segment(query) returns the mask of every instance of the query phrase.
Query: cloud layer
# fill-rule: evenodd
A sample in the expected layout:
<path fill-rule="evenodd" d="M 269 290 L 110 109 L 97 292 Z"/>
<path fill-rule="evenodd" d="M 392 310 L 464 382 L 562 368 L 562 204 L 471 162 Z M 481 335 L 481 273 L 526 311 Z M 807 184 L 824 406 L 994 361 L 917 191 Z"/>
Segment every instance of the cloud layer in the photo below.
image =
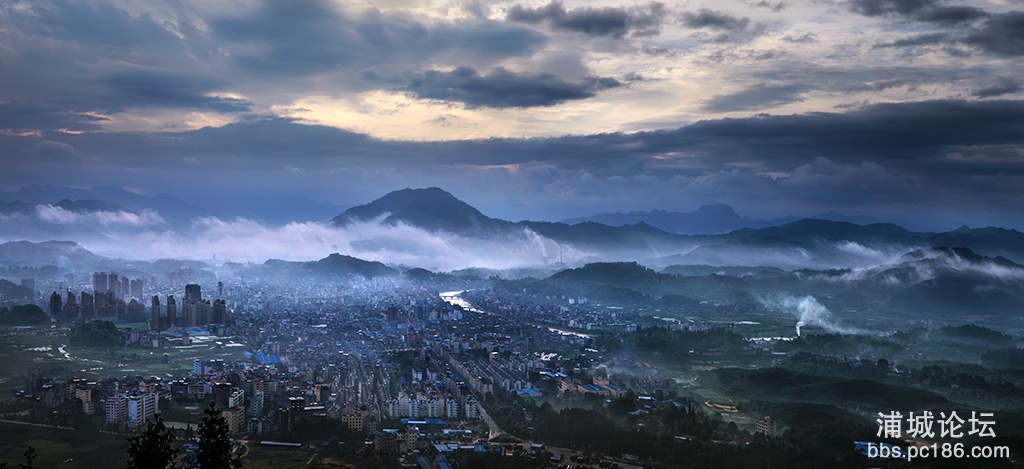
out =
<path fill-rule="evenodd" d="M 0 215 L 0 241 L 25 240 L 40 242 L 55 239 L 73 239 L 97 254 L 115 258 L 149 260 L 165 258 L 179 258 L 261 263 L 269 259 L 296 261 L 318 260 L 336 252 L 374 261 L 445 271 L 474 267 L 501 269 L 538 266 L 553 263 L 555 253 L 560 253 L 567 262 L 575 262 L 592 254 L 564 246 L 524 229 L 516 236 L 500 239 L 472 239 L 446 233 L 433 233 L 400 223 L 392 226 L 373 221 L 353 223 L 343 228 L 334 228 L 321 223 L 309 222 L 272 226 L 247 218 L 223 219 L 216 217 L 202 217 L 185 224 L 170 225 L 153 213 L 135 214 L 120 212 L 78 213 L 47 205 L 39 205 L 33 212 L 26 214 Z"/>
<path fill-rule="evenodd" d="M 568 10 L 561 1 L 553 1 L 541 7 L 531 8 L 518 4 L 513 5 L 507 10 L 506 17 L 507 21 L 534 25 L 544 24 L 556 30 L 570 31 L 595 36 L 604 36 L 619 38 L 627 35 L 636 36 L 649 36 L 658 34 L 666 17 L 666 5 L 660 2 L 651 2 L 643 6 L 621 7 L 579 7 Z"/>
<path fill-rule="evenodd" d="M 0 6 L 0 190 L 12 192 L 29 183 L 83 187 L 113 183 L 150 196 L 165 191 L 193 203 L 226 205 L 296 196 L 343 205 L 365 203 L 395 188 L 434 186 L 448 188 L 490 215 L 510 219 L 553 219 L 619 210 L 691 210 L 707 202 L 729 202 L 747 216 L 806 215 L 829 211 L 876 215 L 938 230 L 960 223 L 1019 227 L 1024 201 L 1022 164 L 1024 47 L 1024 14 L 1014 2 L 911 0 L 847 0 L 836 2 L 640 2 L 597 1 L 363 2 L 240 0 L 229 5 L 188 0 L 165 5 L 101 0 L 89 2 L 14 1 Z"/>

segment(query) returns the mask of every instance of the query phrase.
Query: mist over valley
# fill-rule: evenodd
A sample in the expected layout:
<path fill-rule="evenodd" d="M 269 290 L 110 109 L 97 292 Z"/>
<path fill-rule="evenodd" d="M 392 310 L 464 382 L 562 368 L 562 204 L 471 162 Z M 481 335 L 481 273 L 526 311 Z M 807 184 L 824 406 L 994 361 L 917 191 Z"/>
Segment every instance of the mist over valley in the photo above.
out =
<path fill-rule="evenodd" d="M 10 241 L 0 244 L 0 261 L 8 270 L 133 271 L 155 276 L 180 259 L 194 269 L 252 278 L 330 279 L 343 277 L 402 278 L 404 272 L 419 270 L 438 275 L 502 279 L 494 287 L 563 298 L 584 297 L 607 304 L 671 311 L 711 304 L 747 313 L 778 311 L 802 316 L 800 302 L 809 299 L 830 318 L 804 321 L 827 331 L 840 331 L 835 315 L 851 330 L 864 327 L 862 316 L 884 329 L 904 321 L 935 321 L 952 324 L 974 321 L 1016 328 L 1024 301 L 1024 234 L 1011 229 L 962 227 L 946 233 L 914 232 L 892 223 L 857 224 L 847 221 L 781 218 L 771 226 L 700 235 L 669 232 L 642 222 L 615 226 L 593 222 L 512 222 L 489 217 L 440 188 L 408 189 L 393 192 L 369 203 L 348 208 L 329 220 L 275 224 L 248 218 L 220 219 L 201 208 L 181 203 L 164 203 L 165 214 L 150 199 L 104 187 L 116 203 L 95 199 L 46 203 L 4 202 L 0 233 Z M 182 206 L 189 207 L 195 218 L 182 220 Z M 888 317 L 892 324 L 874 319 Z"/>
<path fill-rule="evenodd" d="M 142 2 L 118 0 L 0 1 L 0 468 L 167 468 L 680 469 L 1021 467 L 1024 456 L 1024 63 L 1024 13 L 1021 0 L 638 1 L 608 0 L 273 0 Z"/>

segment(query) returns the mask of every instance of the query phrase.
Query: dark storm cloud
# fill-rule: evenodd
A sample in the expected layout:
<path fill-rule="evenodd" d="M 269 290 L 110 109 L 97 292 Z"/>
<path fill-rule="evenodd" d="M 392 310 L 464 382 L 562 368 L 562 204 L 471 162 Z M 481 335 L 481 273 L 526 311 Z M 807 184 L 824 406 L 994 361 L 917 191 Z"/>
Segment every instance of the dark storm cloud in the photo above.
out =
<path fill-rule="evenodd" d="M 183 157 L 194 157 L 204 166 L 216 165 L 222 168 L 275 167 L 287 162 L 306 167 L 323 168 L 346 164 L 405 165 L 504 165 L 543 161 L 561 169 L 582 170 L 607 177 L 640 174 L 653 165 L 670 174 L 698 174 L 702 171 L 727 169 L 737 164 L 769 171 L 787 171 L 820 155 L 839 163 L 857 163 L 869 159 L 890 166 L 903 166 L 912 173 L 927 171 L 941 172 L 955 166 L 956 170 L 1024 173 L 1024 163 L 1012 155 L 1024 145 L 1024 101 L 991 100 L 979 101 L 944 100 L 921 102 L 876 104 L 842 113 L 813 113 L 790 115 L 761 115 L 753 117 L 702 121 L 672 130 L 524 139 L 499 138 L 424 143 L 380 140 L 326 126 L 308 125 L 281 118 L 250 119 L 224 126 L 177 133 L 96 133 L 60 136 L 60 140 L 82 153 L 111 155 L 113 165 L 136 160 L 137 148 L 146 148 L 149 159 L 137 163 L 154 166 L 179 165 Z M 948 155 L 969 151 L 975 158 L 946 160 Z M 32 137 L 19 137 L 19 141 L 39 143 Z"/>
<path fill-rule="evenodd" d="M 948 7 L 938 7 L 922 11 L 917 14 L 916 18 L 921 21 L 935 23 L 947 26 L 951 26 L 976 20 L 989 16 L 989 14 L 982 10 L 974 7 L 960 6 L 950 6 Z"/>
<path fill-rule="evenodd" d="M 1002 172 L 1024 174 L 1024 163 L 1011 155 L 1024 144 L 1024 101 L 978 101 L 942 100 L 922 102 L 877 104 L 843 113 L 810 113 L 784 116 L 774 115 L 702 121 L 674 130 L 524 140 L 496 139 L 466 142 L 447 142 L 434 147 L 445 161 L 469 164 L 511 164 L 540 159 L 563 169 L 578 169 L 602 175 L 625 175 L 642 173 L 653 164 L 668 174 L 697 174 L 708 169 L 725 169 L 737 165 L 759 168 L 765 171 L 787 171 L 821 155 L 843 164 L 860 163 L 866 159 L 897 167 L 911 174 L 932 171 L 956 176 L 960 171 L 988 173 L 993 166 Z M 966 161 L 946 160 L 947 156 L 964 151 L 972 151 L 977 157 Z M 1003 162 L 997 166 L 993 159 Z"/>
<path fill-rule="evenodd" d="M 129 63 L 156 68 L 162 65 L 181 65 L 177 62 L 188 53 L 181 40 L 148 16 L 131 17 L 123 10 L 107 5 L 91 2 L 66 2 L 58 4 L 39 2 L 17 8 L 0 9 L 0 19 L 5 47 L 0 50 L 0 60 L 3 64 L 4 86 L 3 93 L 18 93 L 34 95 L 41 99 L 58 98 L 62 99 L 89 98 L 91 94 L 98 91 L 93 85 L 97 75 Z"/>
<path fill-rule="evenodd" d="M 911 103 L 879 104 L 844 113 L 815 113 L 787 116 L 768 116 L 700 122 L 669 133 L 652 136 L 649 151 L 673 151 L 701 155 L 710 163 L 713 154 L 717 164 L 741 163 L 763 167 L 767 171 L 787 171 L 800 161 L 823 155 L 839 163 L 855 163 L 866 159 L 878 162 L 903 173 L 962 181 L 964 175 L 988 173 L 994 170 L 1006 177 L 1024 175 L 1024 163 L 1012 155 L 1024 142 L 1024 103 L 1017 101 L 997 101 L 975 102 L 945 100 Z"/>
<path fill-rule="evenodd" d="M 723 12 L 719 12 L 706 9 L 701 9 L 698 13 L 686 12 L 681 17 L 681 21 L 684 26 L 691 28 L 705 28 L 726 31 L 738 31 L 746 29 L 750 22 L 749 18 L 741 18 L 733 16 Z"/>
<path fill-rule="evenodd" d="M 314 1 L 288 2 L 266 1 L 259 8 L 239 16 L 219 19 L 211 22 L 214 35 L 236 51 L 232 56 L 247 71 L 293 79 L 296 74 L 311 74 L 335 71 L 346 68 L 360 69 L 366 67 L 416 64 L 441 53 L 449 53 L 489 62 L 511 57 L 530 56 L 547 43 L 546 36 L 530 29 L 484 20 L 426 25 L 406 16 L 369 11 L 359 14 L 347 14 L 328 2 Z M 255 50 L 248 46 L 261 45 Z"/>
<path fill-rule="evenodd" d="M 492 67 L 508 58 L 532 56 L 548 43 L 547 36 L 530 28 L 481 18 L 451 22 L 424 23 L 410 16 L 376 11 L 352 12 L 326 1 L 266 2 L 249 11 L 203 18 L 201 27 L 192 23 L 195 19 L 168 13 L 170 19 L 157 20 L 145 14 L 130 14 L 117 6 L 96 2 L 35 2 L 20 8 L 0 9 L 0 84 L 0 129 L 39 130 L 67 129 L 77 131 L 100 130 L 106 115 L 128 112 L 149 117 L 152 110 L 189 109 L 229 114 L 252 111 L 258 104 L 272 105 L 309 92 L 332 96 L 381 88 L 382 84 L 362 79 L 367 69 L 397 76 L 435 67 Z"/>
<path fill-rule="evenodd" d="M 865 16 L 879 16 L 891 14 L 909 15 L 918 12 L 927 8 L 935 6 L 937 0 L 850 0 L 850 10 Z"/>
<path fill-rule="evenodd" d="M 882 16 L 898 16 L 919 21 L 934 23 L 947 26 L 951 26 L 976 20 L 989 16 L 985 11 L 974 7 L 962 6 L 941 6 L 937 0 L 851 0 L 849 4 L 850 10 L 865 16 L 873 17 Z"/>
<path fill-rule="evenodd" d="M 877 45 L 876 47 L 901 47 L 944 43 L 968 45 L 990 54 L 1004 56 L 1024 56 L 1024 12 L 1020 11 L 992 14 L 978 8 L 965 6 L 943 6 L 938 4 L 937 0 L 852 0 L 849 4 L 851 10 L 865 16 L 896 16 L 918 21 L 933 23 L 950 29 L 947 33 L 937 32 L 924 34 Z M 946 51 L 953 55 L 961 55 L 965 53 L 962 49 L 950 48 Z"/>
<path fill-rule="evenodd" d="M 174 47 L 180 39 L 164 28 L 150 16 L 145 14 L 133 17 L 126 11 L 113 5 L 96 2 L 69 2 L 47 3 L 41 2 L 32 8 L 12 8 L 5 13 L 17 16 L 16 23 L 37 25 L 34 32 L 58 39 L 89 45 L 102 45 L 123 50 L 142 50 L 148 48 Z"/>
<path fill-rule="evenodd" d="M 111 102 L 120 102 L 124 106 L 145 106 L 175 108 L 195 108 L 227 113 L 249 111 L 252 103 L 240 99 L 206 96 L 212 92 L 226 88 L 228 83 L 171 72 L 161 72 L 133 70 L 114 73 L 102 80 L 111 92 L 111 98 L 107 105 Z"/>
<path fill-rule="evenodd" d="M 98 2 L 35 2 L 18 8 L 0 9 L 4 47 L 0 49 L 1 73 L 0 101 L 8 100 L 0 108 L 0 128 L 42 131 L 49 130 L 94 131 L 110 120 L 105 115 L 141 108 L 194 109 L 224 113 L 232 113 L 249 110 L 250 104 L 241 100 L 213 96 L 231 86 L 226 80 L 207 78 L 209 67 L 199 66 L 196 57 L 206 53 L 199 39 L 180 37 L 168 30 L 168 25 L 143 14 L 133 16 L 122 9 Z M 191 25 L 183 23 L 175 27 L 181 34 L 196 34 Z"/>
<path fill-rule="evenodd" d="M 864 213 L 905 205 L 908 213 L 919 214 L 922 206 L 963 207 L 962 213 L 977 212 L 977 207 L 995 207 L 1015 213 L 1024 208 L 1018 201 L 1024 166 L 1019 156 L 1024 146 L 1024 101 L 991 100 L 973 102 L 956 100 L 878 104 L 844 112 L 773 115 L 703 121 L 671 130 L 538 138 L 501 138 L 432 142 L 386 141 L 325 126 L 311 125 L 280 118 L 247 119 L 227 126 L 174 133 L 127 133 L 45 134 L 41 137 L 19 137 L 0 133 L 0 143 L 10 150 L 7 173 L 0 173 L 0 184 L 13 185 L 62 180 L 115 184 L 130 180 L 148 180 L 150 190 L 176 191 L 180 179 L 190 180 L 189 195 L 241 200 L 302 190 L 312 194 L 345 194 L 345 203 L 364 203 L 392 189 L 429 185 L 449 186 L 456 180 L 461 190 L 490 200 L 480 208 L 492 216 L 561 217 L 592 211 L 595 203 L 614 209 L 627 200 L 631 211 L 665 206 L 663 201 L 684 196 L 706 201 L 732 201 L 764 209 L 763 200 L 776 201 L 776 207 L 804 207 L 810 214 L 842 207 L 856 207 Z M 522 198 L 521 208 L 509 206 L 509 192 Z M 978 193 L 972 186 L 984 185 L 990 192 Z M 144 147 L 146 158 L 137 157 Z"/>
<path fill-rule="evenodd" d="M 704 102 L 702 109 L 711 112 L 728 112 L 765 109 L 789 103 L 803 101 L 801 95 L 810 89 L 805 85 L 799 84 L 790 84 L 788 85 L 762 85 L 732 94 L 716 96 Z"/>
<path fill-rule="evenodd" d="M 534 25 L 545 24 L 556 30 L 570 31 L 595 36 L 619 38 L 627 35 L 638 36 L 650 36 L 659 34 L 666 12 L 665 4 L 658 2 L 651 2 L 643 6 L 623 7 L 580 7 L 566 10 L 561 1 L 553 1 L 546 5 L 534 9 L 517 4 L 510 7 L 506 14 L 506 20 L 511 22 Z"/>
<path fill-rule="evenodd" d="M 1024 11 L 1014 11 L 993 16 L 989 18 L 977 29 L 966 36 L 964 42 L 990 53 L 1005 56 L 1019 56 L 1024 55 Z"/>
<path fill-rule="evenodd" d="M 600 91 L 621 86 L 621 82 L 612 78 L 604 77 L 587 77 L 583 81 L 574 83 L 564 81 L 556 75 L 546 74 L 529 75 L 516 73 L 502 68 L 497 68 L 484 75 L 469 67 L 459 67 L 449 72 L 432 70 L 408 75 L 400 89 L 407 91 L 420 98 L 462 102 L 468 107 L 519 108 L 555 105 L 566 101 L 590 98 Z"/>
<path fill-rule="evenodd" d="M 82 110 L 76 110 L 75 106 L 61 105 L 46 103 L 30 102 L 25 100 L 0 103 L 0 129 L 15 131 L 42 130 L 53 130 L 64 129 L 74 131 L 83 131 L 100 130 L 100 124 L 107 118 L 84 114 Z"/>
<path fill-rule="evenodd" d="M 1001 79 L 997 83 L 973 91 L 972 95 L 982 98 L 990 98 L 1020 92 L 1023 88 L 1020 80 L 1012 79 Z"/>
<path fill-rule="evenodd" d="M 898 39 L 888 43 L 877 44 L 873 47 L 879 48 L 888 47 L 896 47 L 898 48 L 940 44 L 946 44 L 954 42 L 950 35 L 945 33 L 927 33 L 914 36 Z"/>
<path fill-rule="evenodd" d="M 325 160 L 336 158 L 354 162 L 371 162 L 375 150 L 387 154 L 391 153 L 392 144 L 375 140 L 364 135 L 350 132 L 327 126 L 298 124 L 289 119 L 272 117 L 246 119 L 220 127 L 209 127 L 178 133 L 129 133 L 125 135 L 131 140 L 125 147 L 137 145 L 148 148 L 156 160 L 153 164 L 160 165 L 170 162 L 176 164 L 183 157 L 195 157 L 201 165 L 210 167 L 280 166 L 286 163 L 301 164 L 308 161 Z M 82 135 L 86 139 L 96 138 L 91 142 L 94 146 L 104 139 L 101 135 Z"/>

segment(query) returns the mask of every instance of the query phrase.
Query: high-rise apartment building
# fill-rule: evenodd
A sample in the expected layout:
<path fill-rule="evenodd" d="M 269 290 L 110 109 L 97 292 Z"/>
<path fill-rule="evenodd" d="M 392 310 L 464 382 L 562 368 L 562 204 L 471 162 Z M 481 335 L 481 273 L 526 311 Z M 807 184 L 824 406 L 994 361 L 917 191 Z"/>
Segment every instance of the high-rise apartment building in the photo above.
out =
<path fill-rule="evenodd" d="M 120 297 L 120 285 L 119 277 L 117 273 L 112 272 L 107 275 L 107 288 L 104 290 L 110 290 L 114 292 L 115 297 Z"/>
<path fill-rule="evenodd" d="M 90 319 L 95 317 L 96 311 L 94 300 L 92 295 L 87 292 L 82 291 L 81 294 L 81 307 L 79 317 L 85 319 Z"/>
<path fill-rule="evenodd" d="M 127 419 L 129 427 L 137 427 L 145 423 L 147 419 L 159 412 L 158 395 L 156 392 L 147 392 L 145 393 L 135 394 L 127 397 Z"/>
<path fill-rule="evenodd" d="M 201 286 L 197 284 L 187 284 L 185 288 L 185 293 L 184 302 L 197 302 L 202 301 Z"/>
<path fill-rule="evenodd" d="M 227 319 L 226 301 L 217 299 L 213 302 L 212 309 L 212 313 L 210 319 L 210 324 L 227 324 Z"/>
<path fill-rule="evenodd" d="M 106 292 L 109 288 L 108 284 L 108 280 L 107 273 L 103 272 L 97 272 L 92 275 L 93 292 Z"/>
<path fill-rule="evenodd" d="M 177 325 L 176 318 L 176 301 L 172 295 L 167 295 L 167 307 L 168 327 L 173 327 Z"/>
<path fill-rule="evenodd" d="M 160 303 L 159 296 L 153 295 L 151 301 L 151 313 L 150 330 L 155 331 L 161 330 L 160 317 Z"/>
<path fill-rule="evenodd" d="M 129 284 L 130 292 L 130 296 L 141 300 L 143 299 L 144 279 L 132 279 Z"/>
<path fill-rule="evenodd" d="M 50 314 L 55 316 L 60 314 L 62 309 L 62 299 L 61 295 L 57 292 L 53 291 L 50 298 Z"/>
<path fill-rule="evenodd" d="M 106 423 L 111 424 L 119 424 L 123 422 L 127 419 L 127 397 L 123 394 L 116 394 L 107 398 L 104 406 Z"/>
<path fill-rule="evenodd" d="M 80 317 L 80 311 L 76 302 L 75 295 L 73 292 L 69 291 L 67 293 L 67 299 L 64 305 L 64 310 L 67 315 Z"/>

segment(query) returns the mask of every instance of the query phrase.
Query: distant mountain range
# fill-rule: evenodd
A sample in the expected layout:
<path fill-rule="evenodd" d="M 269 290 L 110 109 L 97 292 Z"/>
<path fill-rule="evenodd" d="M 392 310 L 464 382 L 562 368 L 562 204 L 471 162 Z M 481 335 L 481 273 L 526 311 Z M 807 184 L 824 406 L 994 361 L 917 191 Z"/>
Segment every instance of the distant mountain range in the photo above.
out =
<path fill-rule="evenodd" d="M 0 297 L 11 302 L 31 303 L 33 300 L 36 293 L 29 288 L 21 285 L 19 285 L 5 279 L 0 279 Z"/>
<path fill-rule="evenodd" d="M 404 189 L 392 192 L 370 203 L 350 208 L 331 220 L 331 225 L 342 228 L 355 222 L 365 222 L 377 220 L 386 225 L 393 226 L 401 223 L 422 228 L 428 231 L 441 231 L 474 237 L 500 235 L 507 235 L 514 227 L 513 223 L 485 216 L 480 211 L 445 191 L 435 187 L 421 189 Z"/>
<path fill-rule="evenodd" d="M 362 277 L 368 279 L 387 277 L 396 277 L 401 275 L 400 271 L 376 261 L 369 261 L 337 253 L 333 253 L 322 259 L 307 262 L 270 259 L 261 264 L 224 264 L 226 269 L 250 278 L 272 278 L 293 280 L 303 278 L 313 278 L 330 279 L 354 277 Z"/>
<path fill-rule="evenodd" d="M 400 223 L 433 232 L 444 232 L 470 238 L 529 237 L 531 233 L 559 242 L 587 249 L 618 250 L 628 249 L 654 252 L 661 248 L 679 244 L 683 238 L 643 224 L 614 227 L 590 222 L 573 225 L 562 223 L 523 221 L 516 223 L 489 217 L 442 189 L 433 187 L 422 189 L 405 189 L 392 192 L 370 203 L 350 208 L 333 219 L 330 225 L 342 228 L 356 222 L 379 221 L 383 224 L 393 226 Z"/>
<path fill-rule="evenodd" d="M 148 211 L 159 215 L 163 220 L 173 223 L 189 222 L 200 217 L 217 216 L 223 218 L 245 217 L 273 224 L 324 220 L 347 207 L 336 205 L 328 201 L 316 201 L 300 197 L 248 197 L 241 199 L 228 197 L 204 199 L 201 205 L 187 202 L 173 195 L 159 194 L 149 197 L 112 185 L 84 189 L 53 185 L 31 185 L 14 192 L 0 191 L 0 214 L 22 213 L 27 214 L 35 210 L 36 205 L 53 205 L 76 213 L 97 212 L 124 212 L 137 214 Z"/>
<path fill-rule="evenodd" d="M 45 205 L 59 207 L 70 212 L 84 213 L 99 212 L 122 212 L 133 213 L 133 211 L 123 206 L 106 202 L 101 200 L 90 199 L 76 200 L 63 199 L 55 203 L 49 203 Z M 19 214 L 26 215 L 34 213 L 38 204 L 28 203 L 19 201 L 11 202 L 0 201 L 0 214 L 6 215 Z"/>
<path fill-rule="evenodd" d="M 449 233 L 442 238 L 454 244 L 483 241 L 500 246 L 505 240 L 542 238 L 575 256 L 563 264 L 550 257 L 546 265 L 527 270 L 541 279 L 530 277 L 499 281 L 499 287 L 553 296 L 585 297 L 608 302 L 663 307 L 712 308 L 717 304 L 754 310 L 781 308 L 766 300 L 765 292 L 796 297 L 812 294 L 833 311 L 896 311 L 921 315 L 944 315 L 1006 318 L 1024 308 L 1024 233 L 1000 228 L 962 228 L 942 233 L 914 232 L 892 223 L 859 224 L 808 218 L 765 228 L 745 228 L 717 235 L 691 235 L 671 233 L 644 223 L 614 227 L 590 221 L 575 224 L 525 221 L 513 222 L 492 218 L 439 188 L 397 190 L 373 202 L 347 209 L 332 220 L 331 226 L 345 227 L 361 223 L 411 226 L 433 234 Z M 98 256 L 72 241 L 36 243 L 20 241 L 0 244 L 0 266 L 44 267 L 54 265 L 65 271 L 128 269 L 140 272 L 166 272 L 185 262 L 198 271 L 209 268 L 198 261 L 124 261 Z M 362 278 L 400 277 L 413 280 L 434 277 L 433 273 L 411 266 L 402 269 L 336 252 L 318 260 L 303 262 L 277 260 L 220 266 L 250 278 Z M 112 203 L 90 199 L 56 202 L 73 210 L 118 210 Z M 400 242 L 417 243 L 416 235 Z M 6 208 L 20 209 L 17 203 L 7 203 Z M 484 269 L 479 274 L 489 276 L 495 273 Z M 474 275 L 471 268 L 458 275 Z"/>
<path fill-rule="evenodd" d="M 798 221 L 804 218 L 794 216 L 766 219 L 751 218 L 740 216 L 731 206 L 724 204 L 711 204 L 702 206 L 693 212 L 649 211 L 620 212 L 599 214 L 587 217 L 580 217 L 561 220 L 564 223 L 572 225 L 585 222 L 593 222 L 613 226 L 633 225 L 643 223 L 670 233 L 698 235 L 722 234 L 741 229 L 749 228 L 756 229 L 781 225 Z M 834 221 L 848 222 L 862 225 L 879 223 L 883 220 L 867 216 L 849 216 L 836 212 L 827 212 L 806 218 Z"/>
<path fill-rule="evenodd" d="M 785 268 L 812 268 L 868 266 L 897 257 L 914 249 L 945 246 L 964 247 L 987 256 L 1001 256 L 1016 262 L 1024 262 L 1024 233 L 998 228 L 973 229 L 965 227 L 946 233 L 913 232 L 892 223 L 857 224 L 852 222 L 817 219 L 801 219 L 763 228 L 744 228 L 716 235 L 694 235 L 673 233 L 642 222 L 617 227 L 587 220 L 575 224 L 527 221 L 515 223 L 490 217 L 439 188 L 396 190 L 370 203 L 350 208 L 333 219 L 332 226 L 343 227 L 356 222 L 380 222 L 387 225 L 405 224 L 433 232 L 445 232 L 468 238 L 539 235 L 564 245 L 593 253 L 595 259 L 616 260 L 642 260 L 646 265 L 701 264 L 717 266 L 773 266 Z M 728 206 L 716 205 L 694 212 L 693 216 L 708 215 L 724 224 L 743 220 Z"/>
<path fill-rule="evenodd" d="M 620 305 L 679 306 L 691 308 L 713 308 L 716 303 L 743 310 L 759 310 L 784 309 L 776 299 L 783 297 L 798 298 L 812 294 L 833 312 L 855 313 L 872 311 L 938 319 L 942 317 L 963 318 L 969 316 L 1003 318 L 1018 316 L 1024 305 L 1024 266 L 1005 259 L 982 256 L 966 248 L 939 247 L 914 250 L 890 262 L 863 269 L 839 269 L 783 271 L 770 268 L 728 268 L 710 269 L 706 266 L 670 266 L 659 272 L 633 262 L 595 263 L 562 271 L 543 279 L 528 278 L 498 282 L 497 289 L 515 293 L 522 292 L 551 296 L 580 297 Z"/>
<path fill-rule="evenodd" d="M 704 234 L 721 234 L 744 228 L 761 228 L 778 225 L 799 220 L 799 216 L 774 219 L 757 219 L 742 217 L 730 206 L 723 204 L 703 205 L 694 212 L 646 211 L 604 213 L 586 217 L 579 217 L 562 220 L 562 223 L 573 225 L 585 222 L 592 222 L 612 226 L 633 225 L 643 223 L 670 233 L 699 235 Z"/>
<path fill-rule="evenodd" d="M 390 213 L 385 223 L 392 224 L 400 221 L 428 229 L 479 235 L 504 233 L 517 224 L 485 216 L 476 209 L 441 189 L 435 188 L 398 190 L 363 206 L 338 205 L 326 200 L 319 201 L 299 196 L 250 196 L 241 199 L 228 196 L 188 202 L 174 195 L 162 194 L 147 197 L 115 185 L 98 186 L 86 189 L 55 185 L 31 185 L 14 192 L 0 190 L 0 215 L 32 214 L 38 205 L 52 205 L 74 213 L 121 212 L 136 214 L 150 211 L 169 223 L 187 223 L 199 217 L 215 216 L 225 219 L 244 217 L 276 225 L 297 222 L 331 220 L 330 225 L 341 226 L 352 220 L 371 220 L 373 214 Z M 562 225 L 570 226 L 591 223 L 615 227 L 648 226 L 672 234 L 703 235 L 723 234 L 746 228 L 758 229 L 790 223 L 805 218 L 794 216 L 764 219 L 739 216 L 732 207 L 724 204 L 709 204 L 691 212 L 649 211 L 622 213 L 609 213 L 566 219 L 556 223 L 526 221 L 539 230 L 568 235 Z M 807 218 L 855 223 L 861 225 L 880 223 L 884 221 L 868 216 L 848 216 L 833 211 Z M 625 229 L 622 234 L 638 234 Z"/>
<path fill-rule="evenodd" d="M 200 261 L 167 259 L 149 262 L 133 260 L 129 261 L 108 258 L 94 253 L 72 241 L 53 241 L 37 243 L 25 241 L 0 243 L 0 266 L 32 267 L 55 266 L 71 271 L 117 270 L 121 273 L 136 275 L 147 274 L 151 275 L 186 268 L 198 271 L 212 266 Z M 399 276 L 400 272 L 379 262 L 362 260 L 354 257 L 334 253 L 318 261 L 299 262 L 270 259 L 261 264 L 234 264 L 227 267 L 252 275 L 289 276 L 325 276 L 329 277 L 360 276 L 368 278 Z"/>
<path fill-rule="evenodd" d="M 95 254 L 76 243 L 71 241 L 52 241 L 37 243 L 25 241 L 14 241 L 12 242 L 0 243 L 0 265 L 9 266 L 29 266 L 34 267 L 52 265 L 60 267 L 89 266 L 102 262 L 105 258 Z"/>
<path fill-rule="evenodd" d="M 210 211 L 183 201 L 175 196 L 160 194 L 150 197 L 143 196 L 118 186 L 99 186 L 89 189 L 83 189 L 52 185 L 30 185 L 12 193 L 0 194 L 8 202 L 27 204 L 41 204 L 58 205 L 67 210 L 76 212 L 123 211 L 133 213 L 140 213 L 148 210 L 157 213 L 167 221 L 185 221 L 204 216 L 211 216 Z"/>
<path fill-rule="evenodd" d="M 322 275 L 337 276 L 343 276 L 356 275 L 368 278 L 395 276 L 399 275 L 399 271 L 376 261 L 368 261 L 349 256 L 336 253 L 332 253 L 328 257 L 312 262 L 303 263 L 302 267 L 311 272 Z"/>
<path fill-rule="evenodd" d="M 891 223 L 864 224 L 818 219 L 802 219 L 760 228 L 742 228 L 719 234 L 679 234 L 642 222 L 617 226 L 588 221 L 574 223 L 526 221 L 512 222 L 490 217 L 440 188 L 396 190 L 374 201 L 345 210 L 329 221 L 330 226 L 344 228 L 360 222 L 388 226 L 405 225 L 433 233 L 447 233 L 442 239 L 454 245 L 485 239 L 487 246 L 515 245 L 515 249 L 532 250 L 527 257 L 544 259 L 534 266 L 547 269 L 582 265 L 589 262 L 637 261 L 648 267 L 661 268 L 673 265 L 707 266 L 719 269 L 728 266 L 786 269 L 864 268 L 892 262 L 910 251 L 941 247 L 966 248 L 979 255 L 1024 264 L 1024 233 L 1000 228 L 961 228 L 943 233 L 915 232 Z M 112 185 L 83 190 L 56 186 L 29 186 L 15 193 L 1 194 L 19 201 L 0 202 L 0 214 L 31 213 L 44 203 L 76 213 L 160 210 L 161 219 L 173 224 L 177 217 L 207 216 L 210 212 L 170 196 L 145 197 Z M 41 255 L 34 247 L 16 255 L 0 251 L 0 263 L 7 264 L 30 261 L 37 265 L 103 261 L 67 253 Z M 754 223 L 724 205 L 713 205 L 689 214 L 692 218 L 713 220 L 720 228 L 736 222 Z M 53 239 L 88 240 L 87 235 L 103 240 L 103 231 L 88 232 L 89 226 L 55 224 L 44 232 Z M 357 253 L 379 250 L 370 230 L 368 239 L 354 239 L 348 243 Z M 4 224 L 7 239 L 31 239 L 14 229 L 18 223 Z M 388 240 L 413 246 L 418 240 L 414 238 Z M 27 226 L 21 231 L 30 230 L 38 241 L 39 227 Z M 777 219 L 759 221 L 764 223 L 785 221 Z M 517 255 L 513 249 L 504 255 Z"/>

